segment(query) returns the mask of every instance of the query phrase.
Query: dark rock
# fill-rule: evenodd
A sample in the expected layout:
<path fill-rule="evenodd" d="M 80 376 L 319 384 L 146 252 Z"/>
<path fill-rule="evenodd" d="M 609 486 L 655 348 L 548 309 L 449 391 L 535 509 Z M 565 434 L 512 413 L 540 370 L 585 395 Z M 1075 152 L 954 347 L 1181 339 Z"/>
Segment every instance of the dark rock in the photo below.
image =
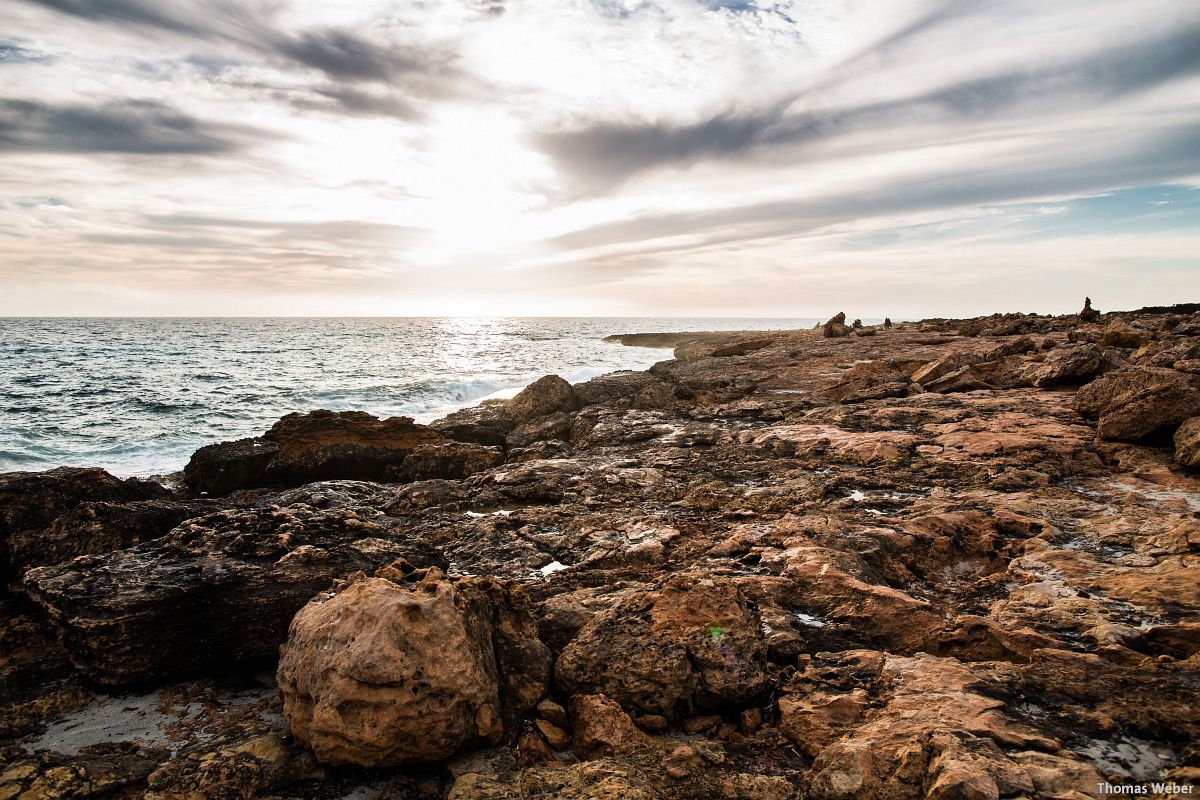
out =
<path fill-rule="evenodd" d="M 86 502 L 99 501 L 121 503 L 169 496 L 169 492 L 158 483 L 137 479 L 121 480 L 99 468 L 63 467 L 43 472 L 17 472 L 0 474 L 0 578 L 7 579 L 11 571 L 9 544 L 13 534 L 41 531 L 62 514 Z"/>
<path fill-rule="evenodd" d="M 136 792 L 139 797 L 148 776 L 167 755 L 163 750 L 144 749 L 134 743 L 106 743 L 87 747 L 74 755 L 44 751 L 33 754 L 0 752 L 0 796 L 19 799 L 91 798 L 136 796 L 125 792 Z"/>
<path fill-rule="evenodd" d="M 1085 302 L 1083 307 L 1077 316 L 1081 322 L 1092 322 L 1100 319 L 1101 313 L 1093 308 L 1091 302 L 1090 297 L 1085 297 Z"/>
<path fill-rule="evenodd" d="M 406 417 L 394 417 L 381 420 L 367 413 L 355 411 L 335 412 L 321 410 L 309 413 L 287 415 L 273 425 L 265 436 L 278 443 L 280 449 L 268 468 L 268 477 L 282 483 L 295 484 L 332 479 L 384 480 L 389 468 L 399 467 L 407 456 L 420 446 L 445 443 L 446 439 L 441 434 Z"/>
<path fill-rule="evenodd" d="M 527 447 L 537 442 L 551 440 L 564 440 L 569 438 L 572 430 L 572 416 L 566 412 L 558 412 L 533 418 L 517 426 L 507 438 L 506 445 L 510 448 L 520 448 Z"/>
<path fill-rule="evenodd" d="M 429 427 L 437 431 L 446 437 L 455 441 L 478 444 L 488 446 L 503 447 L 507 436 L 516 425 L 516 421 L 508 412 L 504 403 L 494 402 L 458 411 L 431 423 Z"/>
<path fill-rule="evenodd" d="M 468 443 L 455 442 L 450 444 L 420 445 L 409 454 L 399 469 L 392 473 L 398 479 L 405 482 L 438 479 L 461 479 L 503 463 L 504 451 L 500 448 Z"/>
<path fill-rule="evenodd" d="M 216 443 L 202 447 L 194 453 L 184 469 L 184 479 L 187 485 L 195 491 L 218 496 L 240 489 L 250 489 L 268 486 L 273 482 L 268 476 L 268 468 L 279 451 L 278 442 L 262 437 L 253 437 L 233 441 Z"/>
<path fill-rule="evenodd" d="M 582 406 L 603 404 L 618 407 L 626 405 L 638 408 L 653 408 L 668 404 L 674 400 L 674 393 L 670 385 L 648 372 L 615 372 L 588 380 L 573 387 Z"/>
<path fill-rule="evenodd" d="M 210 445 L 197 451 L 184 469 L 185 482 L 195 490 L 217 495 L 235 490 L 274 485 L 294 486 L 319 481 L 336 479 L 385 480 L 389 470 L 398 468 L 417 446 L 446 443 L 446 437 L 431 428 L 416 424 L 409 417 L 397 417 L 381 420 L 364 412 L 354 411 L 338 412 L 319 410 L 305 414 L 289 414 L 281 419 L 262 437 Z"/>
<path fill-rule="evenodd" d="M 442 558 L 432 547 L 411 535 L 400 535 L 349 510 L 319 511 L 303 506 L 223 511 L 188 521 L 163 538 L 102 556 L 83 556 L 68 563 L 29 570 L 23 581 L 25 592 L 50 615 L 74 664 L 89 678 L 104 684 L 129 684 L 170 676 L 226 669 L 241 661 L 274 656 L 294 613 L 335 578 L 359 570 L 372 570 L 401 556 L 415 563 L 438 563 Z"/>
<path fill-rule="evenodd" d="M 1189 375 L 1170 369 L 1133 368 L 1105 375 L 1088 384 L 1077 393 L 1074 404 L 1077 411 L 1086 418 L 1097 419 L 1100 436 L 1105 439 L 1135 441 L 1161 430 L 1175 427 L 1190 417 L 1200 414 L 1200 392 Z"/>
<path fill-rule="evenodd" d="M 164 536 L 183 521 L 216 510 L 211 502 L 156 499 L 128 503 L 88 502 L 62 514 L 48 527 L 40 531 L 23 531 L 14 533 L 10 539 L 11 561 L 15 571 L 19 574 L 32 567 L 60 563 L 82 555 L 100 555 Z"/>
<path fill-rule="evenodd" d="M 822 325 L 822 335 L 826 338 L 843 338 L 850 335 L 851 329 L 845 324 L 846 316 L 844 312 L 840 312 Z"/>

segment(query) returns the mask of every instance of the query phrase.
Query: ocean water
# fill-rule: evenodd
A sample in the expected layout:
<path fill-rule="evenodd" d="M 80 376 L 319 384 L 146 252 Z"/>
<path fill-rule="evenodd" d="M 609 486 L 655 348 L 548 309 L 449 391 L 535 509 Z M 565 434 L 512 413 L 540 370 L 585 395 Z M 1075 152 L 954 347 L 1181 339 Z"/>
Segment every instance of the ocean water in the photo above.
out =
<path fill-rule="evenodd" d="M 526 318 L 0 318 L 0 471 L 39 470 L 63 465 L 103 467 L 120 476 L 163 474 L 181 469 L 192 453 L 203 444 L 260 434 L 284 414 L 318 409 L 363 410 L 381 417 L 407 415 L 425 423 L 494 394 L 509 394 L 543 375 L 555 372 L 573 383 L 620 369 L 643 369 L 671 355 L 669 350 L 626 347 L 601 341 L 607 334 L 691 330 L 755 330 L 812 327 L 813 319 Z"/>

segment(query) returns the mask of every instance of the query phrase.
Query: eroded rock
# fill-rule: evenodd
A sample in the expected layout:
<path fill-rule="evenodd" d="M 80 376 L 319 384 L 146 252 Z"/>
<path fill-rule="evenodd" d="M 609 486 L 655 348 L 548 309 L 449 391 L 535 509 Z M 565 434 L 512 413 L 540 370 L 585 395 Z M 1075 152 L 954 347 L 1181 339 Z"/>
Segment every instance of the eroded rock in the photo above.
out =
<path fill-rule="evenodd" d="M 405 563 L 379 573 L 387 576 L 354 581 L 338 592 L 319 596 L 300 611 L 291 624 L 278 669 L 278 682 L 284 697 L 284 710 L 293 734 L 311 747 L 319 760 L 326 763 L 389 766 L 442 760 L 469 744 L 496 744 L 515 732 L 513 724 L 543 697 L 549 676 L 549 652 L 536 637 L 536 628 L 521 592 L 490 579 L 445 577 L 439 569 L 415 572 Z"/>

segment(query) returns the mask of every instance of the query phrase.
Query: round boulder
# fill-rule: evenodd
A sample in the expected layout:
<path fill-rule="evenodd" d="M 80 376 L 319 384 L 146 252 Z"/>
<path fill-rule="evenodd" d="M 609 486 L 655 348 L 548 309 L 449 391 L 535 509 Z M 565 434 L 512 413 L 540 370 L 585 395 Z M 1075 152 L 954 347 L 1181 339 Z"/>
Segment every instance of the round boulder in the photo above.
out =
<path fill-rule="evenodd" d="M 377 767 L 439 761 L 470 744 L 496 744 L 505 737 L 505 721 L 535 705 L 542 698 L 549 670 L 549 652 L 536 638 L 523 595 L 515 595 L 492 579 L 468 578 L 448 579 L 437 569 L 410 573 L 404 583 L 383 577 L 358 580 L 336 594 L 318 596 L 295 616 L 282 652 L 277 677 L 291 731 L 324 763 Z"/>

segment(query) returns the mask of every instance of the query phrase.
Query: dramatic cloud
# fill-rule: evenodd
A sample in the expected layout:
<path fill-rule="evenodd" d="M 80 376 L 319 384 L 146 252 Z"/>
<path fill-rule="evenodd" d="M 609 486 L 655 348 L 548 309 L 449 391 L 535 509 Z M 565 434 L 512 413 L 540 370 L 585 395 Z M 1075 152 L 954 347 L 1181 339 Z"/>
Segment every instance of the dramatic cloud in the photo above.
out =
<path fill-rule="evenodd" d="M 458 0 L 240 3 L 179 0 L 14 0 L 0 45 L 0 298 L 0 313 L 589 313 L 825 315 L 834 305 L 858 316 L 972 313 L 1003 307 L 1066 312 L 1088 293 L 1104 307 L 1200 298 L 1200 6 L 1188 0 L 1005 0 L 522 0 Z"/>
<path fill-rule="evenodd" d="M 97 107 L 73 106 L 51 106 L 28 100 L 0 100 L 0 151 L 18 151 L 55 153 L 208 154 L 230 152 L 238 147 L 233 126 L 207 125 L 158 102 L 130 100 L 110 102 Z"/>

